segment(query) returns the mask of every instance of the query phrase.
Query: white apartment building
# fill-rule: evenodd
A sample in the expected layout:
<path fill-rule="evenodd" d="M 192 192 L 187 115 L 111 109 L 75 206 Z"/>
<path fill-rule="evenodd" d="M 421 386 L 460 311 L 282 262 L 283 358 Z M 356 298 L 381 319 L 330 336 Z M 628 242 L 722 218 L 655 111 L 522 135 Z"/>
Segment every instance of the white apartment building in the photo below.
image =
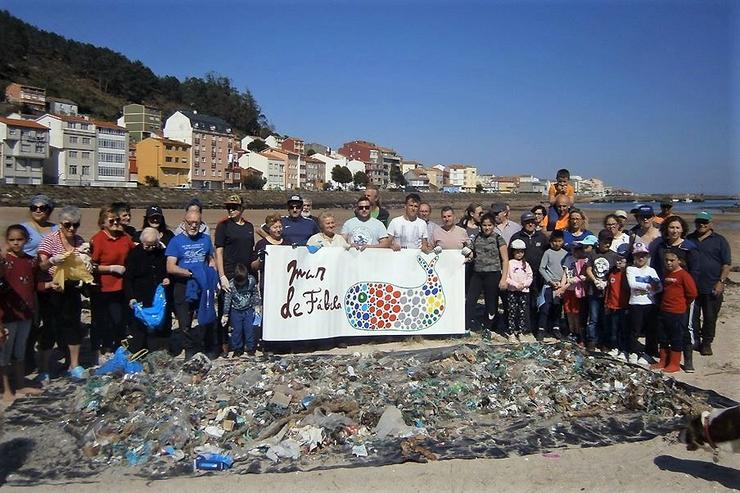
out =
<path fill-rule="evenodd" d="M 49 132 L 48 128 L 34 121 L 0 117 L 0 183 L 13 184 L 43 184 L 43 168 L 44 160 L 49 156 Z"/>

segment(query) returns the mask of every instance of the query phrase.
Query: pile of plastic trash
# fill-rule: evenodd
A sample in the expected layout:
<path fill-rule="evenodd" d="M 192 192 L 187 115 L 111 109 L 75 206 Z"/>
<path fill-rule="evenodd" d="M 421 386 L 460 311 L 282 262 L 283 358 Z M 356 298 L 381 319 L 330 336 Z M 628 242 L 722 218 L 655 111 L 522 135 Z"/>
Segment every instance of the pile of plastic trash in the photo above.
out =
<path fill-rule="evenodd" d="M 707 407 L 707 396 L 654 372 L 606 357 L 588 355 L 568 344 L 500 346 L 484 344 L 366 355 L 292 355 L 264 360 L 219 360 L 211 363 L 202 353 L 185 363 L 159 351 L 142 358 L 143 371 L 131 374 L 94 376 L 65 400 L 66 412 L 53 421 L 74 437 L 81 455 L 92 471 L 110 466 L 135 467 L 137 473 L 151 478 L 203 471 L 230 469 L 237 472 L 287 471 L 453 458 L 494 457 L 540 452 L 567 446 L 595 446 L 650 438 L 673 429 L 683 416 Z"/>

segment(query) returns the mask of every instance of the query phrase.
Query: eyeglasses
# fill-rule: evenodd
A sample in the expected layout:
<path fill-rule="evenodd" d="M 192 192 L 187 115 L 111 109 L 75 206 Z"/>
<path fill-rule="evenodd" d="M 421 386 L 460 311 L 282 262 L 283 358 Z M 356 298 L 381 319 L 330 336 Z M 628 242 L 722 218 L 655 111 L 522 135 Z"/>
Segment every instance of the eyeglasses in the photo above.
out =
<path fill-rule="evenodd" d="M 302 209 L 303 206 L 299 204 L 293 204 L 288 207 L 292 210 L 301 209 Z"/>
<path fill-rule="evenodd" d="M 545 215 L 541 212 L 539 211 L 532 213 L 536 216 L 543 216 Z"/>
<path fill-rule="evenodd" d="M 618 225 L 618 223 L 614 222 L 609 222 L 604 225 L 607 227 L 617 227 Z"/>
<path fill-rule="evenodd" d="M 107 220 L 107 224 L 110 225 L 120 225 L 121 223 L 121 219 L 119 218 L 110 218 Z"/>
<path fill-rule="evenodd" d="M 151 244 L 143 243 L 142 242 L 142 247 L 147 250 L 156 248 L 158 245 L 158 243 Z"/>
<path fill-rule="evenodd" d="M 185 221 L 185 225 L 190 228 L 196 227 L 196 228 L 200 225 L 201 221 L 195 221 L 191 222 Z"/>
<path fill-rule="evenodd" d="M 81 223 L 79 222 L 71 223 L 73 222 L 62 222 L 62 226 L 66 229 L 77 229 L 79 228 Z"/>
<path fill-rule="evenodd" d="M 360 210 L 370 210 L 370 206 L 357 206 L 357 209 Z"/>
<path fill-rule="evenodd" d="M 234 204 L 228 204 L 224 206 L 227 211 L 232 211 L 241 209 L 242 208 L 238 205 Z"/>
<path fill-rule="evenodd" d="M 31 205 L 28 209 L 32 212 L 44 212 L 48 211 L 48 206 L 46 205 Z"/>

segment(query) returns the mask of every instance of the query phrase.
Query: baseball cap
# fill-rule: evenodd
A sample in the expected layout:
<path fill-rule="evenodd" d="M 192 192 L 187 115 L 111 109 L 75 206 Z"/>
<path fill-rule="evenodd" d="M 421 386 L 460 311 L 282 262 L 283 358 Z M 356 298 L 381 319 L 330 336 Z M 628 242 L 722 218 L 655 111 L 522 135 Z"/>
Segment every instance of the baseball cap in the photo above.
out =
<path fill-rule="evenodd" d="M 526 245 L 524 241 L 520 239 L 516 239 L 511 242 L 510 248 L 514 250 L 526 250 Z"/>
<path fill-rule="evenodd" d="M 629 256 L 630 248 L 629 243 L 621 243 L 617 248 L 616 252 L 619 256 L 623 258 L 627 258 Z"/>
<path fill-rule="evenodd" d="M 506 211 L 507 209 L 507 204 L 505 203 L 493 203 L 491 206 L 490 211 L 495 214 Z"/>
<path fill-rule="evenodd" d="M 601 243 L 605 243 L 613 241 L 614 237 L 610 230 L 604 229 L 598 232 L 598 241 Z"/>
<path fill-rule="evenodd" d="M 225 206 L 227 204 L 234 204 L 242 206 L 243 202 L 241 196 L 238 194 L 230 194 L 224 202 Z"/>
<path fill-rule="evenodd" d="M 711 213 L 707 211 L 701 211 L 695 215 L 695 220 L 702 220 L 711 221 L 713 217 Z"/>
<path fill-rule="evenodd" d="M 641 242 L 637 242 L 633 244 L 632 253 L 635 254 L 645 254 L 649 253 L 649 250 L 645 244 Z"/>
<path fill-rule="evenodd" d="M 672 200 L 668 198 L 665 198 L 660 201 L 660 206 L 663 207 L 668 207 L 672 208 L 673 206 Z"/>
<path fill-rule="evenodd" d="M 520 219 L 520 223 L 524 223 L 528 221 L 536 221 L 535 215 L 531 212 L 525 212 L 521 215 Z"/>
<path fill-rule="evenodd" d="M 598 241 L 595 235 L 589 234 L 580 240 L 574 242 L 574 245 L 579 246 L 584 246 L 589 245 L 593 246 L 597 244 Z"/>
<path fill-rule="evenodd" d="M 44 194 L 37 194 L 32 197 L 29 204 L 30 206 L 37 205 L 43 205 L 47 206 L 49 210 L 54 210 L 54 203 L 52 199 L 48 196 Z"/>
<path fill-rule="evenodd" d="M 195 197 L 190 199 L 188 203 L 186 204 L 185 208 L 186 212 L 191 206 L 197 206 L 200 211 L 202 212 L 202 202 L 197 198 Z"/>
<path fill-rule="evenodd" d="M 303 199 L 299 196 L 301 195 L 291 195 L 287 201 L 287 204 L 296 203 L 303 203 Z"/>
<path fill-rule="evenodd" d="M 636 214 L 642 217 L 651 217 L 655 215 L 653 207 L 648 205 L 642 204 L 637 207 L 638 208 L 633 209 L 633 214 Z"/>
<path fill-rule="evenodd" d="M 623 210 L 616 210 L 614 213 L 615 216 L 623 218 L 627 218 L 628 216 L 627 212 Z"/>
<path fill-rule="evenodd" d="M 163 218 L 163 211 L 161 207 L 157 205 L 152 205 L 146 209 L 145 216 L 145 217 L 162 216 Z"/>

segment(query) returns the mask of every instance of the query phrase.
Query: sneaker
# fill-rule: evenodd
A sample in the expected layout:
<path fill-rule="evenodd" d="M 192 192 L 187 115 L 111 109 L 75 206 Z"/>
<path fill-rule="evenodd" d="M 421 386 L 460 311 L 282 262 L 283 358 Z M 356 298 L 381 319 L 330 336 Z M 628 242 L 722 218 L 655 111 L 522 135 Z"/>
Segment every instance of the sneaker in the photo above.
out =
<path fill-rule="evenodd" d="M 641 355 L 637 361 L 637 364 L 644 365 L 649 365 L 651 364 L 649 359 L 645 356 L 647 355 Z"/>
<path fill-rule="evenodd" d="M 540 342 L 543 341 L 544 338 L 545 330 L 540 328 L 541 329 L 537 329 L 534 334 L 535 339 Z"/>
<path fill-rule="evenodd" d="M 623 362 L 627 362 L 628 360 L 626 353 L 620 352 L 619 352 L 615 358 Z"/>
<path fill-rule="evenodd" d="M 620 353 L 618 349 L 614 348 L 607 352 L 607 353 L 610 357 L 617 358 L 620 356 Z"/>
<path fill-rule="evenodd" d="M 237 358 L 242 356 L 244 352 L 244 351 L 240 349 L 238 350 L 233 351 L 232 358 Z"/>
<path fill-rule="evenodd" d="M 696 371 L 695 370 L 692 363 L 684 363 L 682 366 L 683 369 L 685 373 L 693 373 Z"/>
<path fill-rule="evenodd" d="M 560 327 L 553 327 L 552 332 L 552 336 L 557 340 L 562 340 L 563 338 L 563 336 L 559 328 Z"/>
<path fill-rule="evenodd" d="M 702 342 L 702 343 L 699 351 L 702 356 L 709 356 L 713 355 L 711 344 L 711 342 L 706 341 Z"/>
<path fill-rule="evenodd" d="M 34 378 L 34 382 L 35 382 L 43 386 L 49 385 L 50 381 L 50 375 L 47 373 L 40 373 Z"/>
<path fill-rule="evenodd" d="M 638 355 L 635 353 L 630 353 L 628 357 L 628 362 L 632 364 L 637 364 L 639 359 Z"/>
<path fill-rule="evenodd" d="M 78 380 L 82 380 L 86 378 L 86 376 L 84 368 L 79 365 L 68 371 L 68 376 L 73 379 Z"/>

